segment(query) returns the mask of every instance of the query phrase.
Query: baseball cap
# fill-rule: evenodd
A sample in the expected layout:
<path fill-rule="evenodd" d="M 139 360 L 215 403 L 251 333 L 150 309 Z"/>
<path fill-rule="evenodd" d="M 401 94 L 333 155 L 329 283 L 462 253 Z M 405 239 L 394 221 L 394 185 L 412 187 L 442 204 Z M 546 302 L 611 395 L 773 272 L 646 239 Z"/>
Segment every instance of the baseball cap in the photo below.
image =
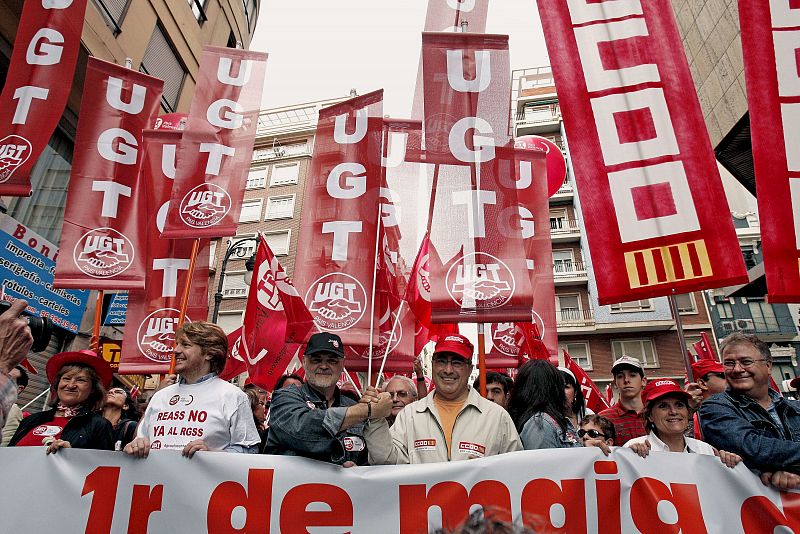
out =
<path fill-rule="evenodd" d="M 724 368 L 722 364 L 715 360 L 709 359 L 702 359 L 692 364 L 692 373 L 695 379 L 704 377 L 710 373 L 724 373 Z"/>
<path fill-rule="evenodd" d="M 461 357 L 462 357 L 471 362 L 473 354 L 474 348 L 472 344 L 465 336 L 458 334 L 449 334 L 439 339 L 435 347 L 434 354 L 443 353 L 452 353 Z"/>
<path fill-rule="evenodd" d="M 673 380 L 669 379 L 654 379 L 647 383 L 641 394 L 642 399 L 645 404 L 667 395 L 678 395 L 684 397 L 687 401 L 692 397 L 685 391 Z"/>
<path fill-rule="evenodd" d="M 311 336 L 305 350 L 304 355 L 310 355 L 322 352 L 330 353 L 340 358 L 344 358 L 344 346 L 341 339 L 338 335 L 326 332 L 318 333 Z"/>
<path fill-rule="evenodd" d="M 628 368 L 633 370 L 644 376 L 644 369 L 640 362 L 635 358 L 625 355 L 615 360 L 611 368 L 612 375 L 616 374 L 617 371 L 621 368 Z"/>

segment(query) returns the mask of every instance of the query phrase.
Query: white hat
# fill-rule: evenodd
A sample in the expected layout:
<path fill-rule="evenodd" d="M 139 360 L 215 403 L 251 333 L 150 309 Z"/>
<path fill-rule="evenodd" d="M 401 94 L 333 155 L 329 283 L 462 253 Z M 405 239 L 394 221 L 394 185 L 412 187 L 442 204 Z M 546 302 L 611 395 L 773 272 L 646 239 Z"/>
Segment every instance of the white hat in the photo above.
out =
<path fill-rule="evenodd" d="M 638 359 L 626 355 L 622 355 L 619 359 L 615 360 L 611 368 L 612 375 L 616 373 L 618 367 L 630 367 L 637 371 L 644 376 L 644 369 L 641 363 Z"/>

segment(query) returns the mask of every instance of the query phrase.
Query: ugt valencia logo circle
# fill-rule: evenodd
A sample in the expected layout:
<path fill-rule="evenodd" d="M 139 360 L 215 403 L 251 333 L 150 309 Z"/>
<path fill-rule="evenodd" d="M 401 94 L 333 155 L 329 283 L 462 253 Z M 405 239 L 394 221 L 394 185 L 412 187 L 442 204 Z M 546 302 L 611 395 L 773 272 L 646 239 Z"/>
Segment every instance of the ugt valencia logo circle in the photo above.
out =
<path fill-rule="evenodd" d="M 446 288 L 452 300 L 462 307 L 480 309 L 492 309 L 503 305 L 509 301 L 514 294 L 515 286 L 515 280 L 513 274 L 506 264 L 498 258 L 486 253 L 478 252 L 467 254 L 451 265 L 446 276 Z"/>
<path fill-rule="evenodd" d="M 73 248 L 73 260 L 77 267 L 87 275 L 97 278 L 110 278 L 123 272 L 131 266 L 135 255 L 134 244 L 124 234 L 112 228 L 104 227 L 91 230 L 82 235 Z"/>
<path fill-rule="evenodd" d="M 175 344 L 175 333 L 179 321 L 180 311 L 174 308 L 162 308 L 149 313 L 140 324 L 137 333 L 137 343 L 139 350 L 146 358 L 159 363 L 170 362 Z M 191 322 L 187 315 L 185 322 Z"/>
<path fill-rule="evenodd" d="M 213 226 L 223 220 L 232 207 L 232 199 L 226 190 L 212 183 L 204 183 L 195 187 L 186 194 L 181 201 L 179 208 L 179 214 L 182 221 L 189 226 L 196 228 L 205 228 Z"/>
<path fill-rule="evenodd" d="M 495 348 L 501 353 L 507 356 L 513 357 L 517 357 L 519 353 L 519 349 L 516 344 L 515 339 L 515 326 L 513 322 L 507 322 L 505 323 L 493 323 L 490 328 L 492 342 Z"/>
<path fill-rule="evenodd" d="M 328 331 L 341 331 L 350 328 L 362 318 L 367 308 L 367 294 L 363 285 L 355 278 L 342 272 L 336 272 L 324 275 L 311 283 L 305 296 L 304 300 L 316 324 L 322 329 Z"/>
<path fill-rule="evenodd" d="M 32 150 L 32 145 L 26 138 L 13 134 L 0 139 L 0 184 L 9 180 L 17 169 L 25 163 L 30 157 Z"/>

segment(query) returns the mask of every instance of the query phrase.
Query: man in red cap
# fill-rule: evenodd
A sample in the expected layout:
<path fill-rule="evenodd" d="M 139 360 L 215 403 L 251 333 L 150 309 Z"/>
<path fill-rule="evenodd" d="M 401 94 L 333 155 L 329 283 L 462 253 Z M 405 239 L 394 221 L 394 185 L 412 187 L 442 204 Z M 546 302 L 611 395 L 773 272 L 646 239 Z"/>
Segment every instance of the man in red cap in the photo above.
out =
<path fill-rule="evenodd" d="M 432 360 L 432 372 L 435 390 L 424 398 L 408 405 L 398 414 L 390 430 L 385 419 L 370 419 L 364 434 L 368 446 L 369 464 L 414 464 L 462 460 L 499 454 L 523 449 L 518 434 L 508 413 L 499 405 L 480 396 L 477 391 L 469 387 L 469 380 L 472 369 L 473 346 L 467 338 L 458 334 L 448 334 L 437 343 Z M 379 390 L 369 387 L 360 402 L 378 402 Z"/>
<path fill-rule="evenodd" d="M 727 388 L 723 365 L 717 361 L 712 359 L 702 359 L 692 363 L 692 373 L 700 389 L 703 401 L 711 396 L 715 394 L 724 392 Z M 694 437 L 702 440 L 702 436 L 699 419 L 699 413 L 695 411 L 694 418 Z M 695 409 L 699 409 L 699 404 Z"/>

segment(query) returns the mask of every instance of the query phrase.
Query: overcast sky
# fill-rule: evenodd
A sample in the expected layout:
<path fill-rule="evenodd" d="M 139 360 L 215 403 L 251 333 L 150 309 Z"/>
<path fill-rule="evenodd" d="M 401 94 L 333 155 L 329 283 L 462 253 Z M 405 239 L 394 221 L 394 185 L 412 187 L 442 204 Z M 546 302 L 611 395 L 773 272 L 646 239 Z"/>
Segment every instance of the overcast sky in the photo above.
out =
<path fill-rule="evenodd" d="M 352 87 L 360 94 L 384 88 L 384 112 L 398 118 L 409 116 L 418 64 L 421 38 L 427 4 L 426 0 L 304 0 L 285 1 L 265 0 L 261 5 L 261 11 L 251 49 L 268 52 L 267 74 L 262 107 L 269 108 L 347 95 Z M 489 8 L 487 33 L 508 34 L 510 39 L 511 70 L 549 64 L 535 0 L 493 0 Z"/>

